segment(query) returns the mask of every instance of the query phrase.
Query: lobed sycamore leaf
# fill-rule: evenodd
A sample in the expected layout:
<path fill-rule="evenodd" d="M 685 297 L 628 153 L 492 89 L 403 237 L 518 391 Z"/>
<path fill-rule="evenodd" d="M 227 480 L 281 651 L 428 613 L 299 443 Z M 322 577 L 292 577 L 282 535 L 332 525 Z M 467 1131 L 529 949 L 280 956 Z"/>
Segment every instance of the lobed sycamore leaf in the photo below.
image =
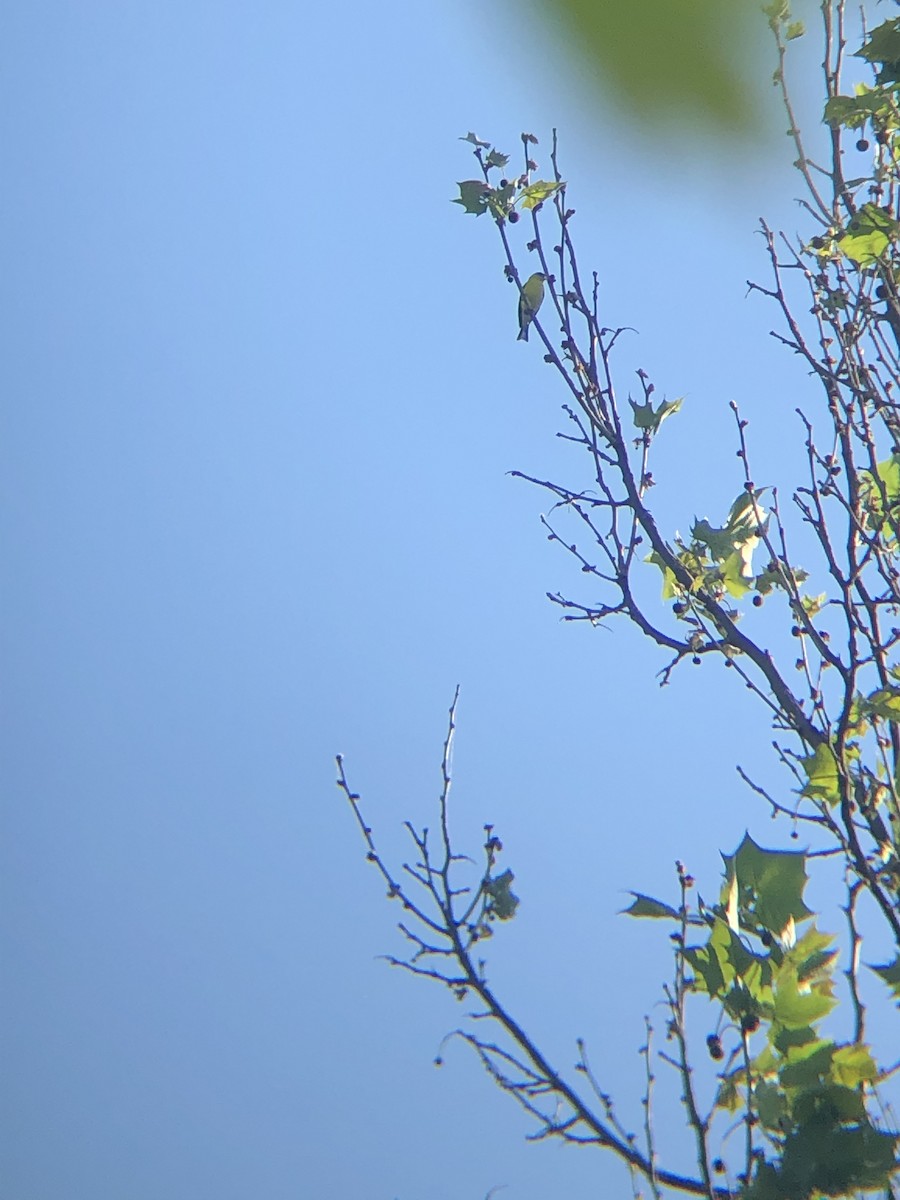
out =
<path fill-rule="evenodd" d="M 471 131 L 466 135 L 459 138 L 459 139 L 467 142 L 479 148 L 489 148 L 490 143 L 480 139 Z"/>
<path fill-rule="evenodd" d="M 492 190 L 488 184 L 481 180 L 468 180 L 457 183 L 461 194 L 451 202 L 462 205 L 466 213 L 481 215 L 488 209 L 487 196 Z"/>
<path fill-rule="evenodd" d="M 887 986 L 897 1001 L 898 1006 L 900 1006 L 900 954 L 892 962 L 878 966 L 874 966 L 870 968 L 878 975 Z"/>
<path fill-rule="evenodd" d="M 680 919 L 677 910 L 666 904 L 651 897 L 635 892 L 630 892 L 634 899 L 631 905 L 623 911 L 623 915 L 630 915 L 636 917 Z"/>
<path fill-rule="evenodd" d="M 752 927 L 759 925 L 777 937 L 781 937 L 790 921 L 804 921 L 813 914 L 803 901 L 803 893 L 807 881 L 805 852 L 771 851 L 760 848 L 747 832 L 735 853 L 731 856 L 723 855 L 726 873 L 723 900 L 736 888 L 742 925 Z"/>
<path fill-rule="evenodd" d="M 827 101 L 824 108 L 824 122 L 834 127 L 842 126 L 851 129 L 859 128 L 877 115 L 882 123 L 890 125 L 896 121 L 896 110 L 890 97 L 880 90 L 874 90 L 860 83 L 856 88 L 856 96 L 834 96 Z"/>
<path fill-rule="evenodd" d="M 558 183 L 550 181 L 536 181 L 523 188 L 520 194 L 520 199 L 523 207 L 530 210 L 542 203 L 564 186 L 563 182 Z"/>
<path fill-rule="evenodd" d="M 666 417 L 678 411 L 683 403 L 683 396 L 675 400 L 661 402 L 658 408 L 654 409 L 651 401 L 639 404 L 629 398 L 629 402 L 632 406 L 634 424 L 636 428 L 650 431 L 655 434 Z"/>
<path fill-rule="evenodd" d="M 777 979 L 772 1008 L 772 1019 L 787 1029 L 803 1029 L 819 1021 L 831 1012 L 837 1003 L 836 998 L 831 994 L 829 989 L 821 987 L 812 991 L 804 984 L 800 984 L 793 973 L 788 972 Z"/>
<path fill-rule="evenodd" d="M 894 83 L 900 76 L 900 21 L 893 19 L 886 22 L 872 30 L 867 41 L 854 55 L 874 64 L 881 64 L 881 69 L 876 78 L 879 83 Z"/>

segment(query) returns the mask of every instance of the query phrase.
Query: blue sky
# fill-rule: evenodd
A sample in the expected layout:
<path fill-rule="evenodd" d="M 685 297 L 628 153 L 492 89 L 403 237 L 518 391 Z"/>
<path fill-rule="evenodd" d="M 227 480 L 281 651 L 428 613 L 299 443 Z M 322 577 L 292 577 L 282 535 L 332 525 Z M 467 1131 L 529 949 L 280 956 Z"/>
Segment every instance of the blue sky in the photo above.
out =
<path fill-rule="evenodd" d="M 666 396 L 687 395 L 684 414 L 666 426 L 656 466 L 661 510 L 671 530 L 724 513 L 740 487 L 727 402 L 738 398 L 758 427 L 761 474 L 772 480 L 792 462 L 778 432 L 809 384 L 766 335 L 776 316 L 744 292 L 766 270 L 755 219 L 795 224 L 789 144 L 778 137 L 750 158 L 634 127 L 566 77 L 560 53 L 512 7 L 451 4 L 56 3 L 31 0 L 0 17 L 4 144 L 2 532 L 8 571 L 2 628 L 4 1067 L 0 1151 L 4 1191 L 16 1200 L 480 1199 L 494 1185 L 510 1200 L 589 1196 L 628 1185 L 622 1169 L 596 1155 L 523 1142 L 529 1126 L 459 1047 L 436 1072 L 431 1059 L 462 1013 L 447 996 L 392 972 L 375 956 L 398 948 L 389 908 L 334 786 L 333 755 L 340 751 L 387 851 L 404 854 L 401 821 L 432 822 L 447 708 L 461 683 L 454 810 L 462 843 L 475 851 L 484 820 L 499 827 L 522 910 L 491 951 L 491 979 L 529 1030 L 566 1064 L 581 1034 L 632 1123 L 639 1120 L 636 1048 L 669 967 L 665 937 L 617 918 L 629 887 L 672 894 L 676 856 L 715 889 L 719 849 L 733 850 L 745 828 L 772 829 L 733 775 L 736 760 L 767 770 L 763 717 L 713 668 L 657 688 L 661 657 L 631 632 L 563 625 L 544 593 L 561 589 L 590 600 L 581 576 L 540 531 L 545 499 L 506 472 L 564 473 L 571 461 L 555 437 L 562 398 L 534 343 L 521 344 L 494 228 L 451 205 L 455 181 L 472 175 L 468 129 L 515 152 L 519 130 L 560 134 L 584 261 L 599 269 L 610 322 L 639 330 L 622 348 L 621 379 L 642 366 Z"/>

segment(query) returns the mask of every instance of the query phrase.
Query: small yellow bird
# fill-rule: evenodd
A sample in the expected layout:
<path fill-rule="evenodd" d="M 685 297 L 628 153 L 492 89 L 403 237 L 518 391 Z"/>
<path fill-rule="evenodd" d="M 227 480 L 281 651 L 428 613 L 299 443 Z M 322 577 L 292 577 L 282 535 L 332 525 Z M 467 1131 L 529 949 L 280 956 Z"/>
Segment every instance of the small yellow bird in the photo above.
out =
<path fill-rule="evenodd" d="M 544 296 L 544 284 L 548 277 L 543 272 L 536 272 L 529 277 L 522 287 L 519 302 L 518 312 L 520 331 L 517 340 L 528 340 L 528 330 L 542 303 Z"/>

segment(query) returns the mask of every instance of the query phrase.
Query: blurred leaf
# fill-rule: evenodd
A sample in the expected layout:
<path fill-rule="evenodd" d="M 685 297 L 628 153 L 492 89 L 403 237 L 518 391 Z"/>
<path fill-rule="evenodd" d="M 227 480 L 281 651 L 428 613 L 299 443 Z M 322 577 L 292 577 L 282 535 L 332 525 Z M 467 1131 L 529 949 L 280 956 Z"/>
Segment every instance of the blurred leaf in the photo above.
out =
<path fill-rule="evenodd" d="M 510 890 L 515 874 L 510 870 L 506 870 L 501 875 L 487 881 L 485 885 L 485 890 L 491 899 L 491 909 L 501 921 L 511 919 L 514 915 L 519 903 L 519 898 Z"/>
<path fill-rule="evenodd" d="M 586 63 L 585 74 L 607 101 L 612 98 L 639 129 L 657 131 L 660 125 L 727 138 L 754 136 L 762 131 L 763 116 L 770 104 L 762 82 L 769 72 L 753 70 L 754 45 L 766 51 L 768 31 L 758 0 L 694 0 L 689 4 L 673 4 L 671 0 L 645 0 L 640 4 L 613 0 L 534 0 L 534 8 L 555 42 L 562 40 L 572 58 Z M 800 24 L 794 21 L 784 32 L 787 38 L 799 36 Z"/>
<path fill-rule="evenodd" d="M 530 210 L 534 208 L 556 192 L 564 184 L 546 181 L 535 181 L 521 190 L 520 197 L 523 207 Z"/>

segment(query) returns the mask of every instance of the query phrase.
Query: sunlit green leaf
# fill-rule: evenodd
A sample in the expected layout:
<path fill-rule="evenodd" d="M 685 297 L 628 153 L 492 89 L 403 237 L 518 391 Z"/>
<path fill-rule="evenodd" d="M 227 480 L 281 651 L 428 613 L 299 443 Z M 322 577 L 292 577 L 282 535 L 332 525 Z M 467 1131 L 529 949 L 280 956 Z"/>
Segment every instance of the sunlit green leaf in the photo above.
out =
<path fill-rule="evenodd" d="M 808 780 L 802 794 L 807 797 L 824 801 L 829 804 L 836 804 L 840 798 L 838 765 L 833 752 L 826 743 L 821 743 L 812 755 L 800 760 Z"/>
<path fill-rule="evenodd" d="M 659 567 L 663 575 L 662 599 L 666 600 L 674 598 L 680 591 L 675 575 L 662 558 L 656 551 L 652 551 L 646 558 L 645 561 L 654 564 Z"/>
<path fill-rule="evenodd" d="M 773 1010 L 773 1019 L 787 1028 L 799 1029 L 814 1024 L 828 1014 L 834 1007 L 837 1002 L 833 996 L 821 990 L 812 990 L 799 986 L 795 978 L 784 976 L 778 979 L 774 994 Z"/>
<path fill-rule="evenodd" d="M 663 401 L 655 411 L 651 401 L 639 404 L 632 400 L 629 401 L 633 410 L 633 419 L 636 427 L 656 433 L 663 420 L 679 410 L 684 398 L 678 398 L 672 401 Z"/>
<path fill-rule="evenodd" d="M 857 1088 L 860 1084 L 874 1082 L 878 1076 L 878 1068 L 868 1047 L 862 1044 L 850 1044 L 839 1047 L 835 1052 L 832 1062 L 832 1077 L 835 1082 L 849 1088 Z"/>
<path fill-rule="evenodd" d="M 847 224 L 846 229 L 837 240 L 837 244 L 843 254 L 860 266 L 868 266 L 878 260 L 892 241 L 897 239 L 900 227 L 888 210 L 879 207 L 871 203 L 866 203 L 858 210 Z"/>
<path fill-rule="evenodd" d="M 865 701 L 865 710 L 868 714 L 876 716 L 888 721 L 900 722 L 900 689 L 891 687 L 875 690 Z"/>
<path fill-rule="evenodd" d="M 519 195 L 523 207 L 530 210 L 543 202 L 558 191 L 562 184 L 548 181 L 536 181 L 523 188 Z"/>
<path fill-rule="evenodd" d="M 745 572 L 746 562 L 749 544 L 745 543 L 740 550 L 734 551 L 722 564 L 723 579 L 728 593 L 736 599 L 740 599 L 754 587 L 752 572 Z M 751 546 L 748 551 L 752 553 Z"/>

